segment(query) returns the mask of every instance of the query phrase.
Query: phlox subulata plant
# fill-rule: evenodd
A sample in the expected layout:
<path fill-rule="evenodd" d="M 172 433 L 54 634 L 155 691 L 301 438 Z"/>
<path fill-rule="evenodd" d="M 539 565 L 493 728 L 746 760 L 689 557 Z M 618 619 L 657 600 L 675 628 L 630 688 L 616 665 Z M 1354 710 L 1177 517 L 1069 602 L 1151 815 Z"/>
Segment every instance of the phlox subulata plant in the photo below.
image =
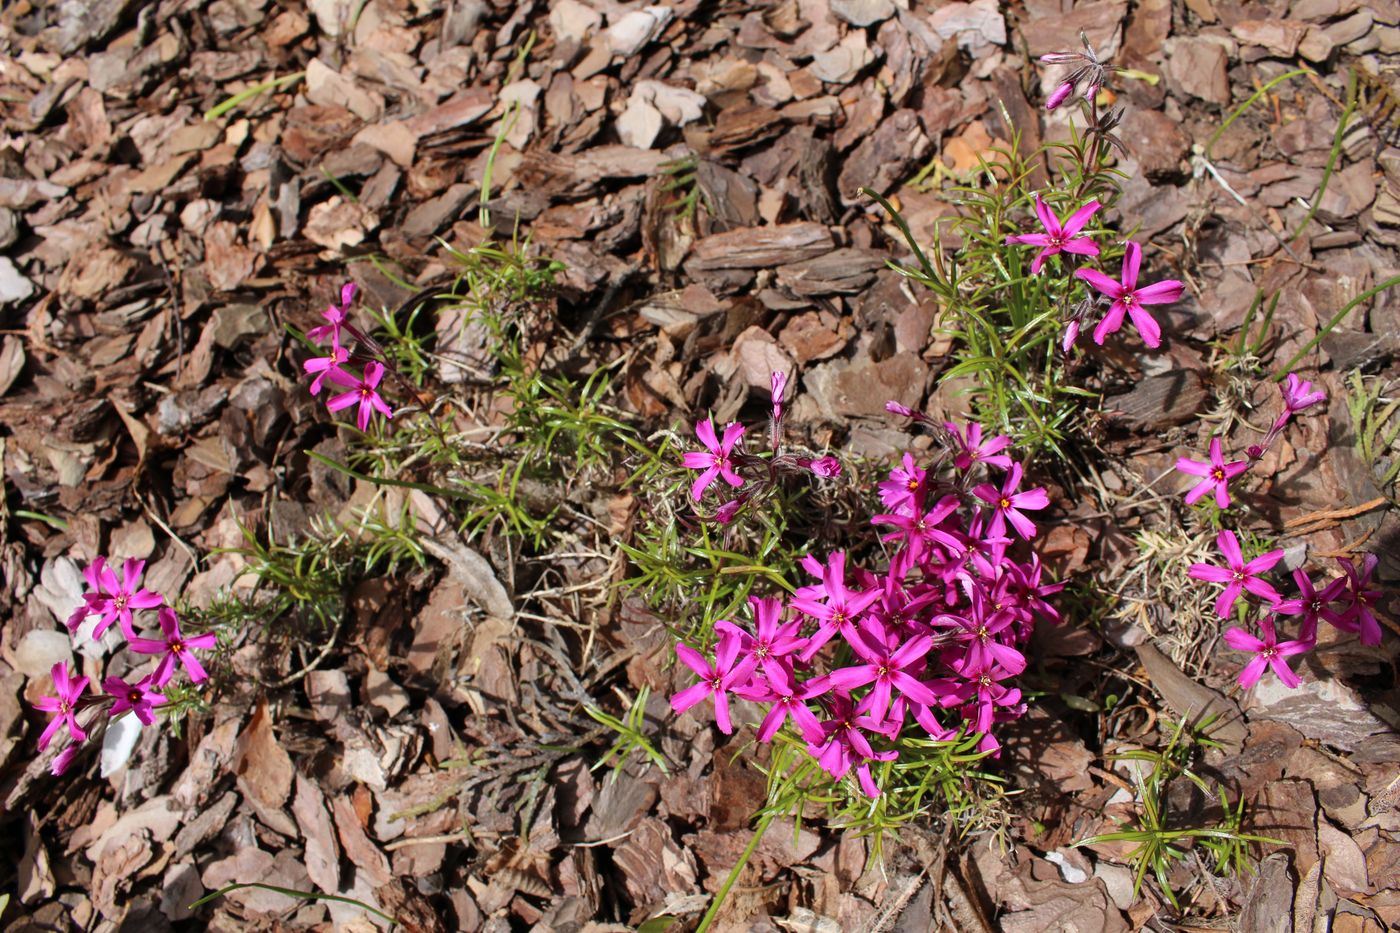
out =
<path fill-rule="evenodd" d="M 930 743 L 951 745 L 970 735 L 979 754 L 998 754 L 997 725 L 1022 715 L 1027 709 L 1015 681 L 1028 667 L 1024 647 L 1038 623 L 1060 621 L 1052 599 L 1064 584 L 1049 581 L 1033 544 L 1039 530 L 1031 516 L 1049 507 L 1046 490 L 1026 484 L 1023 467 L 1011 458 L 1009 437 L 988 434 L 979 423 L 938 422 L 891 402 L 890 412 L 925 426 L 936 438 L 931 456 L 906 453 L 878 487 L 879 505 L 872 502 L 866 531 L 854 535 L 846 548 L 806 555 L 799 563 L 808 578 L 785 597 L 751 595 L 744 616 L 715 620 L 708 644 L 677 644 L 676 656 L 699 680 L 671 698 L 678 714 L 708 704 L 722 733 L 735 733 L 736 708 L 760 713 L 755 739 L 762 744 L 781 739 L 816 763 L 830 785 L 872 799 L 882 796 L 882 781 L 899 780 L 899 762 L 925 753 Z M 720 435 L 708 419 L 695 428 L 704 450 L 684 453 L 683 465 L 698 473 L 690 493 L 696 501 L 724 500 L 703 513 L 710 521 L 733 522 L 784 471 L 838 477 L 836 458 L 788 455 L 782 449 L 782 374 L 775 374 L 770 432 L 774 447 L 768 456 L 743 451 L 744 426 L 730 423 Z"/>

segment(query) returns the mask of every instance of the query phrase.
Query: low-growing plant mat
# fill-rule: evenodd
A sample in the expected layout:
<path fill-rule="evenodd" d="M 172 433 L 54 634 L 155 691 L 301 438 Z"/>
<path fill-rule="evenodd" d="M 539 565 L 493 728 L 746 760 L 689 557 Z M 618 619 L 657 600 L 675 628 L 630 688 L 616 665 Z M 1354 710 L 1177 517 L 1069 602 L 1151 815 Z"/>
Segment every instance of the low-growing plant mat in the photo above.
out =
<path fill-rule="evenodd" d="M 0 10 L 0 463 L 0 831 L 12 854 L 0 876 L 3 930 L 118 930 L 731 931 L 1384 930 L 1400 927 L 1400 625 L 1400 292 L 1400 7 L 1339 2 L 935 3 L 823 0 L 745 4 L 350 0 L 24 2 Z M 944 419 L 1012 438 L 1029 487 L 1047 491 L 1035 543 L 1063 620 L 1024 643 L 1023 716 L 997 726 L 998 758 L 967 732 L 923 748 L 927 787 L 879 799 L 821 788 L 799 741 L 757 742 L 762 706 L 736 701 L 728 736 L 703 704 L 676 716 L 670 698 L 697 682 L 675 645 L 712 649 L 717 619 L 750 623 L 749 597 L 785 599 L 813 581 L 801 558 L 847 549 L 869 569 L 889 558 L 868 522 L 900 454 L 936 458 Z M 111 626 L 99 640 L 69 634 L 96 559 L 135 560 L 199 647 L 209 679 L 173 678 L 150 726 L 99 716 L 55 777 L 61 739 L 40 750 L 56 664 L 91 683 L 143 676 L 155 659 Z M 1378 643 L 1323 623 L 1288 688 L 1218 613 L 1220 540 L 1226 530 L 1289 600 L 1297 569 L 1321 586 L 1371 555 Z M 1105 312 L 1059 254 L 1030 276 L 1038 247 L 1003 241 L 1041 232 L 1032 194 L 1047 190 L 1057 225 L 1092 197 L 1101 270 L 1116 281 L 1129 240 L 1141 247 L 1143 283 L 1181 282 L 1180 300 L 1152 307 L 1162 344 L 1152 349 L 1134 320 L 1099 345 L 1089 324 L 1066 354 L 1061 325 Z M 695 424 L 747 424 L 746 447 L 762 463 L 776 372 L 785 373 L 784 468 L 727 522 L 713 522 L 723 475 L 697 506 L 681 456 L 702 450 Z M 328 412 L 334 381 L 312 397 L 305 362 L 331 352 L 317 332 L 353 280 L 346 351 L 387 361 L 380 401 Z M 1085 44 L 1119 71 L 1088 102 L 1044 109 L 1076 66 L 1039 60 Z M 1184 502 L 1214 437 L 1249 471 L 1229 484 L 1229 508 Z M 1326 396 L 1274 432 L 1294 372 Z"/>

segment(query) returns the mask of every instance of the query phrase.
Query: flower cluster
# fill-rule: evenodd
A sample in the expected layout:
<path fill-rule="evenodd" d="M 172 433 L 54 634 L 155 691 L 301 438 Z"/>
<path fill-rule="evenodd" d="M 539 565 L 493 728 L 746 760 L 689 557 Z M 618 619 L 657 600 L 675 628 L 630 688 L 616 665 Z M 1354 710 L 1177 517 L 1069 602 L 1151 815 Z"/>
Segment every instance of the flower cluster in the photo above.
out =
<path fill-rule="evenodd" d="M 154 708 L 167 702 L 162 689 L 173 680 L 181 666 L 192 683 L 201 683 L 209 676 L 194 652 L 214 647 L 215 634 L 184 635 L 176 611 L 167 605 L 162 595 L 140 587 L 145 561 L 125 560 L 120 575 L 100 556 L 83 571 L 90 590 L 82 595 L 83 603 L 66 620 L 70 632 L 76 633 L 90 615 L 99 617 L 91 632 L 98 641 L 115 622 L 134 653 L 157 656 L 155 667 L 135 682 L 111 675 L 101 682 L 102 692 L 87 693 L 89 677 L 80 677 L 63 662 L 54 665 L 51 672 L 57 696 L 41 698 L 34 708 L 56 715 L 39 738 L 39 749 L 44 750 L 56 734 L 65 727 L 72 741 L 53 761 L 52 772 L 60 775 L 72 764 L 88 734 L 76 715 L 86 708 L 103 708 L 111 718 L 130 712 L 144 725 L 154 724 Z M 142 637 L 137 634 L 134 612 L 155 610 L 161 637 Z"/>
<path fill-rule="evenodd" d="M 687 452 L 682 456 L 685 468 L 700 471 L 690 488 L 692 501 L 699 503 L 707 490 L 718 478 L 734 490 L 749 487 L 723 503 L 705 519 L 723 524 L 729 523 L 746 504 L 772 490 L 782 474 L 809 473 L 822 478 L 835 478 L 841 474 L 840 462 L 833 456 L 812 457 L 785 452 L 783 446 L 784 393 L 787 379 L 786 373 L 774 372 L 771 376 L 771 398 L 772 412 L 769 421 L 768 439 L 772 452 L 771 457 L 762 457 L 744 452 L 743 443 L 746 427 L 738 422 L 729 423 L 718 435 L 711 417 L 695 425 L 695 433 L 705 450 Z"/>
<path fill-rule="evenodd" d="M 1267 611 L 1257 621 L 1260 637 L 1237 626 L 1229 628 L 1222 637 L 1231 648 L 1253 654 L 1238 676 L 1240 687 L 1249 688 L 1258 681 L 1267 665 L 1289 689 L 1300 685 L 1299 677 L 1287 666 L 1286 657 L 1308 652 L 1316 645 L 1319 619 L 1342 631 L 1357 634 L 1362 645 L 1380 645 L 1381 630 L 1373 608 L 1382 593 L 1373 587 L 1371 578 L 1378 560 L 1372 553 L 1363 556 L 1359 570 L 1351 559 L 1337 558 L 1343 573 L 1318 590 L 1303 568 L 1292 572 L 1299 594 L 1287 600 L 1262 576 L 1283 558 L 1283 550 L 1274 550 L 1246 562 L 1234 533 L 1224 529 L 1217 538 L 1217 546 L 1224 558 L 1224 566 L 1200 563 L 1192 565 L 1189 576 L 1199 580 L 1226 584 L 1215 606 L 1220 618 L 1229 618 L 1241 596 L 1260 605 Z M 1280 617 L 1300 616 L 1298 638 L 1279 642 L 1276 628 Z"/>
<path fill-rule="evenodd" d="M 357 292 L 357 285 L 348 282 L 342 287 L 340 304 L 331 304 L 321 315 L 327 323 L 313 328 L 305 334 L 308 339 L 319 344 L 329 339 L 326 356 L 309 359 L 304 364 L 304 371 L 313 377 L 308 389 L 312 395 L 319 395 L 326 380 L 346 390 L 329 398 L 326 406 L 332 413 L 357 405 L 357 427 L 362 432 L 366 430 L 375 411 L 391 419 L 394 413 L 379 393 L 379 386 L 386 372 L 385 366 L 380 360 L 352 353 L 344 344 L 347 335 L 363 347 L 376 348 L 374 341 L 355 327 L 349 320 L 349 310 Z M 342 367 L 351 362 L 363 364 L 362 374 L 358 376 Z"/>
<path fill-rule="evenodd" d="M 1094 326 L 1092 337 L 1096 344 L 1102 346 L 1107 336 L 1120 330 L 1126 320 L 1130 320 L 1147 346 L 1154 349 L 1161 345 L 1161 328 L 1145 306 L 1178 302 L 1184 291 L 1184 284 L 1176 279 L 1140 285 L 1141 245 L 1131 241 L 1126 244 L 1118 280 L 1090 267 L 1075 268 L 1072 277 L 1087 284 L 1095 294 L 1080 302 L 1064 315 L 1064 328 L 1060 346 L 1067 354 L 1083 328 L 1103 305 L 1108 307 Z M 1086 136 L 1096 141 L 1084 148 L 1084 159 L 1091 160 L 1100 148 L 1098 139 L 1121 148 L 1121 144 L 1111 132 L 1121 118 L 1121 110 L 1101 113 L 1096 98 L 1114 69 L 1100 59 L 1082 31 L 1083 51 L 1051 53 L 1040 57 L 1043 65 L 1072 65 L 1072 70 L 1047 100 L 1046 108 L 1053 111 L 1082 88 L 1090 122 Z M 1008 235 L 1004 243 L 1041 246 L 1031 265 L 1031 275 L 1038 275 L 1049 256 L 1071 254 L 1097 258 L 1101 250 L 1082 229 L 1102 206 L 1096 199 L 1080 205 L 1062 222 L 1037 193 L 1034 208 L 1045 232 Z M 1081 168 L 1087 172 L 1091 165 L 1087 162 Z"/>
<path fill-rule="evenodd" d="M 1048 598 L 1064 584 L 1042 582 L 1043 567 L 1033 550 L 1025 560 L 1011 556 L 1020 539 L 1030 540 L 1038 530 L 1029 515 L 1050 504 L 1044 488 L 1022 489 L 1023 469 L 1004 453 L 1011 441 L 1003 436 L 984 438 L 981 424 L 937 424 L 892 402 L 889 410 L 929 423 L 945 446 L 939 459 L 925 469 L 908 452 L 878 487 L 884 511 L 871 519 L 890 548 L 888 567 L 879 573 L 850 566 L 845 551 L 803 558 L 803 567 L 816 581 L 797 589 L 790 600 L 751 597 L 752 626 L 718 620 L 712 657 L 680 643 L 677 657 L 701 679 L 671 698 L 678 714 L 710 698 L 720 730 L 733 732 L 730 697 L 767 705 L 756 738 L 768 743 L 786 723 L 794 729 L 818 764 L 836 781 L 853 772 L 867 797 L 880 795 L 870 765 L 897 758 L 899 738 L 909 729 L 940 741 L 955 738 L 963 724 L 981 735 L 980 749 L 995 753 L 994 723 L 1018 717 L 1025 709 L 1019 689 L 1008 683 L 1028 666 L 1021 648 L 1038 620 L 1060 621 Z M 991 468 L 1003 471 L 998 483 L 984 473 Z"/>
<path fill-rule="evenodd" d="M 1225 461 L 1221 437 L 1212 437 L 1209 443 L 1208 459 L 1201 461 L 1181 457 L 1174 466 L 1177 471 L 1199 478 L 1199 482 L 1186 494 L 1185 501 L 1189 506 L 1210 493 L 1222 511 L 1232 505 L 1227 486 L 1232 480 L 1248 471 L 1252 465 L 1261 459 L 1294 416 L 1327 399 L 1325 392 L 1313 389 L 1312 384 L 1291 373 L 1280 386 L 1284 409 L 1271 426 L 1261 443 L 1248 447 L 1246 460 Z"/>
<path fill-rule="evenodd" d="M 1238 676 L 1242 688 L 1254 685 L 1269 666 L 1286 686 L 1294 688 L 1301 682 L 1284 659 L 1311 650 L 1316 644 L 1319 619 L 1341 630 L 1356 634 L 1364 645 L 1379 645 L 1382 633 L 1373 608 L 1381 593 L 1370 586 L 1377 557 L 1365 554 L 1359 570 L 1350 559 L 1337 558 L 1344 572 L 1319 590 L 1302 568 L 1292 573 L 1300 595 L 1286 600 L 1264 576 L 1284 558 L 1283 550 L 1273 550 L 1246 561 L 1236 533 L 1227 528 L 1218 534 L 1216 544 L 1224 560 L 1222 565 L 1197 563 L 1188 570 L 1191 578 L 1225 585 L 1215 604 L 1218 617 L 1228 619 L 1235 611 L 1237 602 L 1244 597 L 1247 607 L 1257 604 L 1267 610 L 1257 621 L 1260 637 L 1236 626 L 1223 633 L 1228 646 L 1254 655 Z M 1261 443 L 1248 447 L 1246 460 L 1225 461 L 1221 437 L 1212 437 L 1205 462 L 1181 457 L 1174 468 L 1199 480 L 1184 496 L 1189 505 L 1210 494 L 1221 511 L 1232 505 L 1227 485 L 1261 459 L 1295 415 L 1327 399 L 1327 395 L 1293 373 L 1280 385 L 1284 409 L 1270 427 Z M 1301 616 L 1298 638 L 1279 642 L 1276 625 L 1280 616 Z"/>

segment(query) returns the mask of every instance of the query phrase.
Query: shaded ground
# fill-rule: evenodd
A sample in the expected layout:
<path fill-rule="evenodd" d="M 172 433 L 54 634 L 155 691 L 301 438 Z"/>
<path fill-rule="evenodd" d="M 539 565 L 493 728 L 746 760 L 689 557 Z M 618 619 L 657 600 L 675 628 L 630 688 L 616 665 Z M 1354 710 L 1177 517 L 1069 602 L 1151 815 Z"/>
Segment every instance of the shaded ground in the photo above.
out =
<path fill-rule="evenodd" d="M 187 904 L 233 880 L 346 893 L 396 914 L 410 930 L 623 929 L 664 911 L 694 920 L 746 844 L 764 783 L 706 722 L 668 715 L 670 637 L 640 600 L 612 594 L 639 505 L 610 472 L 560 463 L 569 485 L 537 491 L 563 537 L 534 549 L 496 528 L 465 542 L 429 495 L 375 495 L 301 453 L 344 457 L 346 443 L 297 380 L 301 356 L 283 327 L 308 328 L 348 274 L 373 308 L 400 308 L 418 284 L 442 282 L 459 250 L 482 243 L 482 187 L 499 234 L 519 223 L 540 253 L 564 263 L 559 292 L 537 308 L 530 357 L 580 376 L 612 363 L 617 405 L 650 429 L 758 411 L 775 367 L 800 381 L 792 420 L 845 456 L 887 457 L 907 441 L 883 416 L 888 398 L 938 414 L 960 410 L 933 304 L 884 266 L 905 252 L 861 186 L 893 195 L 919 237 L 953 209 L 946 194 L 1019 130 L 1023 152 L 1065 134 L 1068 115 L 1038 109 L 1057 78 L 1032 63 L 1087 36 L 1101 53 L 1160 81 L 1122 81 L 1125 190 L 1116 222 L 1139 233 L 1154 272 L 1186 280 L 1189 296 L 1165 315 L 1166 346 L 1095 351 L 1091 377 L 1107 397 L 1076 476 L 1063 475 L 1050 538 L 1057 570 L 1112 596 L 1039 645 L 1044 701 L 1010 741 L 1003 770 L 1026 794 L 1011 808 L 1005 854 L 980 836 L 952 851 L 938 828 L 917 829 L 868 871 L 865 844 L 814 825 L 766 837 L 724 916 L 729 929 L 1176 929 L 1155 893 L 1133 900 L 1121 850 L 1065 848 L 1128 814 L 1129 778 L 1102 757 L 1126 744 L 1161 745 L 1173 718 L 1212 705 L 1227 723 L 1201 764 L 1248 801 L 1251 831 L 1276 837 L 1254 878 L 1215 880 L 1188 859 L 1175 882 L 1190 893 L 1192 927 L 1308 930 L 1325 913 L 1336 929 L 1381 930 L 1399 925 L 1395 625 L 1377 650 L 1335 635 L 1302 665 L 1298 692 L 1269 684 L 1241 695 L 1206 594 L 1183 578 L 1211 538 L 1185 522 L 1172 463 L 1239 419 L 1266 425 L 1279 410 L 1274 385 L 1222 362 L 1258 291 L 1280 298 L 1266 345 L 1272 373 L 1352 298 L 1400 271 L 1400 151 L 1394 148 L 1400 5 L 1340 2 L 951 3 L 903 10 L 889 0 L 739 4 L 448 3 L 446 13 L 388 1 L 103 3 L 6 7 L 0 190 L 0 442 L 5 472 L 0 710 L 5 842 L 21 857 L 4 876 L 7 929 L 365 928 L 363 911 L 243 890 L 191 917 Z M 102 778 L 92 757 L 57 781 L 34 749 L 49 666 L 73 655 L 61 623 L 79 600 L 82 567 L 99 554 L 148 559 L 148 585 L 205 608 L 226 588 L 250 592 L 241 525 L 282 543 L 358 506 L 415 513 L 431 559 L 345 577 L 344 624 L 269 625 L 255 616 L 221 656 L 208 709 L 174 730 L 146 730 L 129 764 Z M 1332 398 L 1327 411 L 1299 420 L 1248 491 L 1250 529 L 1289 549 L 1289 562 L 1375 552 L 1387 621 L 1395 617 L 1400 541 L 1385 437 L 1373 444 L 1354 400 L 1364 388 L 1395 396 L 1400 299 L 1386 291 L 1346 318 L 1304 363 Z M 644 685 L 653 689 L 647 725 L 672 774 L 633 761 L 619 781 L 588 769 L 612 740 L 582 706 L 612 710 Z M 501 438 L 508 413 L 479 384 L 481 362 L 448 324 L 435 348 L 461 397 L 460 435 L 480 448 Z M 205 111 L 251 84 L 304 70 L 305 76 L 206 122 Z M 1317 72 L 1277 84 L 1205 148 L 1236 104 L 1301 63 Z M 125 674 L 139 658 L 95 650 L 79 660 L 88 675 Z M 1359 102 L 1348 132 L 1336 137 L 1352 74 Z M 360 557 L 347 537 L 326 553 Z"/>

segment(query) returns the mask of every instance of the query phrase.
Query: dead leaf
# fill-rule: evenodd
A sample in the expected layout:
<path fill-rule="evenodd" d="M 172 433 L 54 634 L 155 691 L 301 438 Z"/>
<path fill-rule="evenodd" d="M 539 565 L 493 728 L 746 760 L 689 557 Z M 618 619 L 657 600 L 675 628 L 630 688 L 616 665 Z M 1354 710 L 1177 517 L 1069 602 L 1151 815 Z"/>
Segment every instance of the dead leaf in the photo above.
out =
<path fill-rule="evenodd" d="M 238 739 L 233 767 L 234 774 L 238 776 L 240 788 L 245 796 L 255 797 L 270 809 L 280 809 L 285 805 L 292 787 L 294 771 L 290 757 L 278 742 L 271 722 L 266 700 L 261 700 Z"/>

